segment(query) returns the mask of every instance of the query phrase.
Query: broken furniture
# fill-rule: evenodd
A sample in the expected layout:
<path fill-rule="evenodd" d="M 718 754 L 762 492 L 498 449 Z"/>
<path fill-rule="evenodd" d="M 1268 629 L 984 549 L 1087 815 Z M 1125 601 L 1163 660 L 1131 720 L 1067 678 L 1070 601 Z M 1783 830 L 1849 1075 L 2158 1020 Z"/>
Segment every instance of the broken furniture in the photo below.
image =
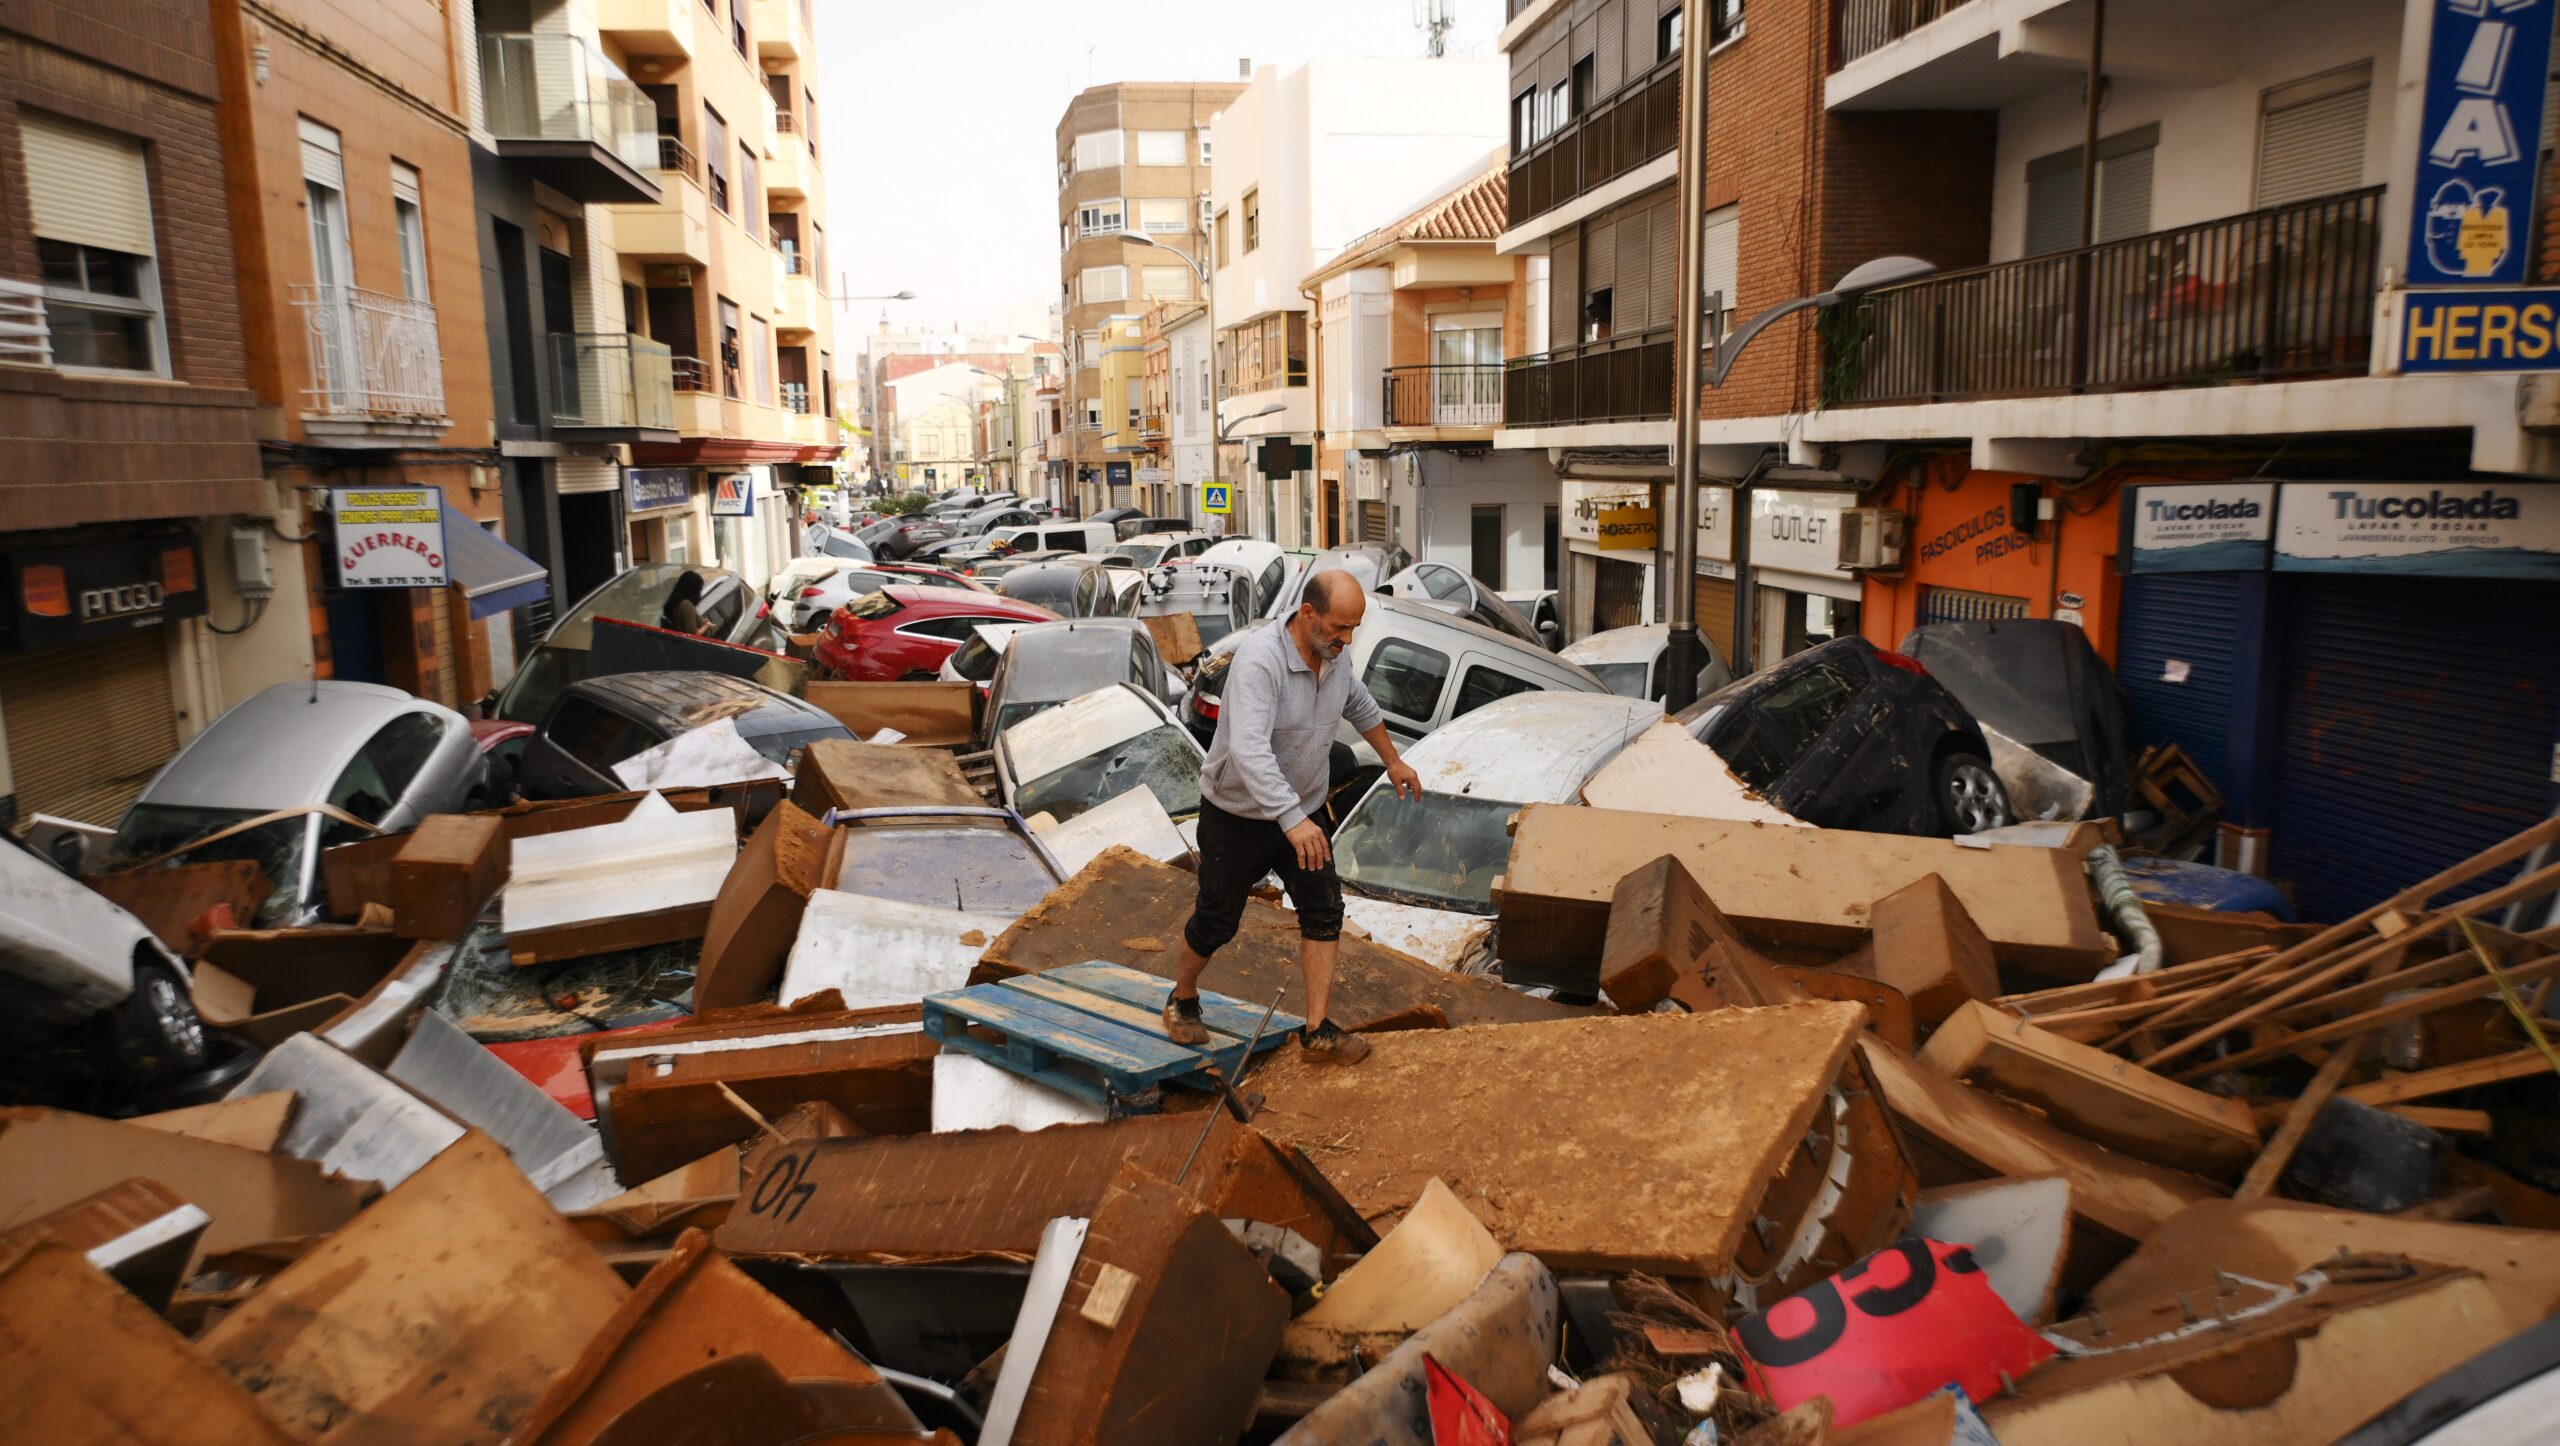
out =
<path fill-rule="evenodd" d="M 681 813 L 652 794 L 617 823 L 524 839 L 515 843 L 512 876 L 502 905 L 510 959 L 520 967 L 703 936 L 713 903 L 738 852 L 731 815 L 722 812 Z"/>
<path fill-rule="evenodd" d="M 1165 1085 L 1213 1089 L 1208 1070 L 1232 1080 L 1251 1054 L 1274 1049 L 1305 1023 L 1299 1017 L 1203 989 L 1199 995 L 1209 1043 L 1196 1047 L 1177 1044 L 1167 1036 L 1161 1015 L 1172 986 L 1154 976 L 1096 961 L 928 996 L 922 1004 L 925 1034 L 948 1047 L 1116 1112 L 1153 1110 Z"/>

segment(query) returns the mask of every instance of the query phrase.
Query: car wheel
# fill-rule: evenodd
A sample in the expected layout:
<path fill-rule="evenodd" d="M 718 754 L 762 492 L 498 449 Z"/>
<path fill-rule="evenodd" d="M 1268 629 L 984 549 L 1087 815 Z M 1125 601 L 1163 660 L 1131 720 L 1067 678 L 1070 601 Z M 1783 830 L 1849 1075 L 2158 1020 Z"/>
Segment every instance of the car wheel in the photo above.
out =
<path fill-rule="evenodd" d="M 2005 789 L 1988 761 L 1976 755 L 1955 754 L 1940 758 L 1934 770 L 1935 796 L 1942 825 L 1953 835 L 1959 836 L 2005 826 L 2015 821 Z"/>
<path fill-rule="evenodd" d="M 207 1033 L 182 980 L 163 964 L 141 964 L 135 971 L 133 992 L 122 1006 L 124 1043 L 128 1062 L 141 1072 L 157 1076 L 201 1068 L 209 1057 Z"/>

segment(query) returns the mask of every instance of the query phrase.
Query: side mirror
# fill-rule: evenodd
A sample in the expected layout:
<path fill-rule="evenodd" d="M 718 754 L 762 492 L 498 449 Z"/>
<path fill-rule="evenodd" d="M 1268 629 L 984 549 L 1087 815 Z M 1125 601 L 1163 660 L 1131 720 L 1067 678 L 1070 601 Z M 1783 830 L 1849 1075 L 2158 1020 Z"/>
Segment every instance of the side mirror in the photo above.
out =
<path fill-rule="evenodd" d="M 1535 624 L 1536 630 L 1548 651 L 1552 652 L 1559 651 L 1563 643 L 1562 628 L 1552 619 Z"/>
<path fill-rule="evenodd" d="M 484 719 L 492 716 L 501 696 L 501 689 L 494 688 L 477 701 L 477 709 Z"/>

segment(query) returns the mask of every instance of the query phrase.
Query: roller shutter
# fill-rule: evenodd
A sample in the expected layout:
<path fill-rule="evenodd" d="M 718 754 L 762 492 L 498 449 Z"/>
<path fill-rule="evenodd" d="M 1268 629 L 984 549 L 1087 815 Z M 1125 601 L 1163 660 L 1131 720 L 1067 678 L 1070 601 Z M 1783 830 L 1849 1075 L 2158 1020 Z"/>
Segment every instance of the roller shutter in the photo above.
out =
<path fill-rule="evenodd" d="M 2550 584 L 2506 580 L 2302 575 L 2283 579 L 2280 736 L 2269 873 L 2291 884 L 2299 916 L 2324 923 L 2346 917 L 2549 816 L 2554 804 L 2551 772 L 2560 723 L 2560 632 L 2544 625 L 2552 609 Z M 2478 885 L 2481 889 L 2510 875 L 2503 869 Z"/>
<path fill-rule="evenodd" d="M 2355 189 L 2361 184 L 2366 141 L 2371 66 L 2367 63 L 2269 91 L 2263 105 L 2255 205 L 2264 208 Z"/>
<path fill-rule="evenodd" d="M 4 726 L 20 824 L 40 812 L 101 825 L 113 825 L 158 769 L 177 751 L 176 710 L 162 629 L 152 626 L 103 640 L 0 658 L 0 728 Z"/>
<path fill-rule="evenodd" d="M 2126 579 L 2118 637 L 2117 676 L 2127 716 L 2129 752 L 2136 756 L 2148 745 L 2175 743 L 2215 787 L 2227 789 L 2240 573 L 2196 573 L 2139 574 Z"/>
<path fill-rule="evenodd" d="M 1729 662 L 1732 658 L 1736 606 L 1734 582 L 1729 579 L 1700 576 L 1695 578 L 1693 590 L 1696 623 L 1701 635 L 1709 641 L 1719 657 Z"/>
<path fill-rule="evenodd" d="M 140 256 L 154 256 L 146 165 L 142 145 L 130 138 L 24 111 L 20 112 L 20 135 L 26 170 L 25 188 L 34 232 L 40 237 Z"/>

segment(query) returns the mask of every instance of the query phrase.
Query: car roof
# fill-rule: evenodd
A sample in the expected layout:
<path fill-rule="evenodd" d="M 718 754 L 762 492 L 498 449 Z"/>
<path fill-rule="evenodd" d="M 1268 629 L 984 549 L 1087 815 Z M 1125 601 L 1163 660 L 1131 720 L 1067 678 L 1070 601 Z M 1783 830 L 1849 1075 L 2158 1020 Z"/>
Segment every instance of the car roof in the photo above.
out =
<path fill-rule="evenodd" d="M 323 801 L 350 757 L 383 725 L 403 713 L 426 712 L 457 725 L 464 723 L 457 713 L 392 687 L 352 681 L 322 680 L 276 684 L 251 695 L 217 718 L 163 769 L 136 801 L 142 804 L 203 808 L 272 810 Z"/>
<path fill-rule="evenodd" d="M 1008 655 L 1004 683 L 1007 700 L 1040 700 L 1075 696 L 1091 689 L 1095 663 L 1116 663 L 1125 667 L 1134 637 L 1151 637 L 1138 620 L 1096 617 L 1024 626 L 1014 634 L 1004 650 Z M 1062 687 L 1075 687 L 1075 693 L 1062 691 Z M 1114 682 L 1126 673 L 1113 673 Z"/>
<path fill-rule="evenodd" d="M 1116 744 L 1170 723 L 1167 713 L 1130 684 L 1118 683 L 1079 696 L 1005 730 L 997 740 L 1017 783 L 1034 780 Z"/>
<path fill-rule="evenodd" d="M 880 590 L 904 609 L 929 614 L 955 612 L 967 613 L 1020 611 L 1035 615 L 1036 620 L 1047 621 L 1056 616 L 1044 608 L 993 592 L 908 584 L 894 584 Z"/>
<path fill-rule="evenodd" d="M 672 723 L 680 732 L 702 727 L 726 717 L 734 720 L 742 736 L 757 736 L 767 733 L 799 730 L 834 722 L 832 716 L 806 702 L 742 678 L 701 670 L 665 670 L 616 674 L 582 680 L 564 690 L 564 695 L 581 694 L 615 705 L 616 712 Z"/>
<path fill-rule="evenodd" d="M 1427 790 L 1521 803 L 1576 803 L 1582 783 L 1644 730 L 1665 717 L 1658 703 L 1606 694 L 1545 691 L 1506 696 L 1443 725 L 1403 752 Z"/>
<path fill-rule="evenodd" d="M 1668 645 L 1669 624 L 1655 624 L 1624 627 L 1594 633 L 1565 647 L 1556 655 L 1580 666 L 1653 661 Z"/>
<path fill-rule="evenodd" d="M 1278 545 L 1261 539 L 1229 537 L 1221 539 L 1199 555 L 1198 563 L 1227 562 L 1231 565 L 1242 565 L 1255 572 L 1269 565 L 1272 560 L 1287 555 Z M 1250 559 L 1247 563 L 1235 560 Z"/>
<path fill-rule="evenodd" d="M 1559 657 L 1515 635 L 1483 625 L 1421 600 L 1374 593 L 1366 595 L 1371 617 L 1382 614 L 1395 619 L 1397 630 L 1412 633 L 1435 629 L 1459 632 L 1469 642 L 1521 659 L 1527 671 L 1539 666 L 1577 676 L 1596 690 L 1602 685 L 1579 664 Z M 1364 616 L 1363 629 L 1371 624 Z"/>

